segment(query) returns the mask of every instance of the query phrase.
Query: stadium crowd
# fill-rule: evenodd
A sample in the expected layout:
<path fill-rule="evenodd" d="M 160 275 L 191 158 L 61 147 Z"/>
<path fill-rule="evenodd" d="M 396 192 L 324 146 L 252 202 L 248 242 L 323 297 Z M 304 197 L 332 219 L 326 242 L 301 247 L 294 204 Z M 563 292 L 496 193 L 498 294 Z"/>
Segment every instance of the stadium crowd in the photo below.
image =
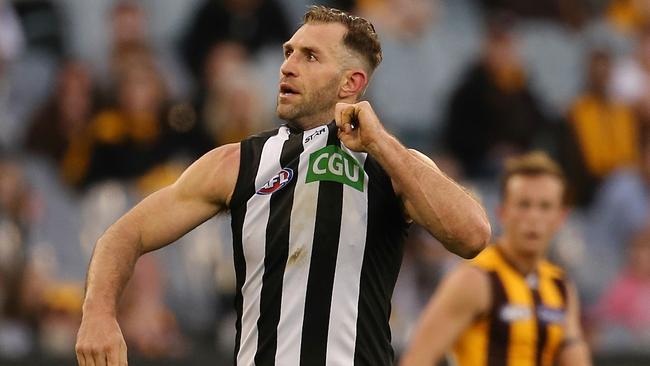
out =
<path fill-rule="evenodd" d="M 211 149 L 277 125 L 274 111 L 282 44 L 297 26 L 308 2 L 288 0 L 94 0 L 0 0 L 0 360 L 17 360 L 35 354 L 73 359 L 76 331 L 80 321 L 84 276 L 95 241 L 108 225 L 146 195 L 172 182 L 189 163 Z M 428 153 L 447 174 L 469 187 L 484 202 L 497 234 L 495 211 L 499 193 L 498 180 L 504 159 L 534 149 L 544 150 L 560 162 L 569 177 L 571 216 L 552 246 L 552 259 L 570 273 L 581 295 L 585 330 L 595 355 L 633 354 L 650 359 L 650 1 L 642 0 L 335 0 L 319 2 L 361 14 L 376 24 L 385 56 L 366 94 L 385 125 L 407 145 Z M 130 351 L 149 359 L 181 359 L 204 348 L 231 355 L 234 333 L 233 297 L 235 289 L 228 216 L 214 218 L 160 253 L 142 257 L 120 307 L 120 320 Z M 392 329 L 396 351 L 403 349 L 422 309 L 442 275 L 460 261 L 415 225 L 411 230 L 393 302 Z"/>

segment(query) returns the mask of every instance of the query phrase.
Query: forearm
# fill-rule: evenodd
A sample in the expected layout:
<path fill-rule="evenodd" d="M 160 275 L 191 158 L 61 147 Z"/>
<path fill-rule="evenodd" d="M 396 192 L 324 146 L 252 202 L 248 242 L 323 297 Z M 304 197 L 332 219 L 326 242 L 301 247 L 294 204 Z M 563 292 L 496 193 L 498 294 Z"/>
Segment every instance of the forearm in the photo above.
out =
<path fill-rule="evenodd" d="M 409 207 L 409 212 L 414 220 L 422 225 L 451 251 L 464 257 L 472 257 L 484 247 L 490 235 L 490 226 L 485 212 L 479 203 L 468 193 L 439 170 L 433 163 L 429 164 L 404 147 L 392 136 L 386 134 L 385 138 L 380 139 L 369 147 L 369 153 L 379 162 L 399 188 L 403 200 Z"/>
<path fill-rule="evenodd" d="M 559 366 L 591 366 L 592 364 L 590 357 L 588 348 L 585 342 L 581 340 L 575 340 L 574 342 L 565 346 L 561 353 L 559 360 Z"/>
<path fill-rule="evenodd" d="M 142 253 L 142 247 L 138 233 L 127 225 L 124 221 L 120 220 L 105 232 L 97 242 L 89 267 L 86 286 L 86 295 L 83 308 L 84 313 L 100 313 L 115 316 L 119 299 L 127 282 L 131 276 L 136 262 Z"/>

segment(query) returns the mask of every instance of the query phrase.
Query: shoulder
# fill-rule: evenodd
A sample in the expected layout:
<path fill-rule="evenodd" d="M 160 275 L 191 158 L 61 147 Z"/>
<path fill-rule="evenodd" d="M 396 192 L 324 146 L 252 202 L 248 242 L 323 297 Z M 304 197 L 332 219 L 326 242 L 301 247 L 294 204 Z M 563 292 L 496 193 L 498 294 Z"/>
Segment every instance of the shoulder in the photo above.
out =
<path fill-rule="evenodd" d="M 543 260 L 540 264 L 539 269 L 542 275 L 549 277 L 552 279 L 561 280 L 566 281 L 566 272 L 559 266 L 547 260 Z"/>
<path fill-rule="evenodd" d="M 468 261 L 459 265 L 459 266 L 447 275 L 441 288 L 448 296 L 455 298 L 455 302 L 467 304 L 477 314 L 482 314 L 488 311 L 491 303 L 491 291 L 490 284 L 487 272 L 483 269 L 473 264 Z"/>
<path fill-rule="evenodd" d="M 495 247 L 495 244 L 492 244 L 487 247 L 477 256 L 468 262 L 470 264 L 485 271 L 491 271 L 496 269 L 498 265 L 500 259 L 498 251 Z"/>
<path fill-rule="evenodd" d="M 182 193 L 188 195 L 198 195 L 209 201 L 213 201 L 227 205 L 229 202 L 236 183 L 240 164 L 240 143 L 233 143 L 218 147 L 205 154 L 194 162 L 181 176 L 175 184 L 176 188 Z"/>

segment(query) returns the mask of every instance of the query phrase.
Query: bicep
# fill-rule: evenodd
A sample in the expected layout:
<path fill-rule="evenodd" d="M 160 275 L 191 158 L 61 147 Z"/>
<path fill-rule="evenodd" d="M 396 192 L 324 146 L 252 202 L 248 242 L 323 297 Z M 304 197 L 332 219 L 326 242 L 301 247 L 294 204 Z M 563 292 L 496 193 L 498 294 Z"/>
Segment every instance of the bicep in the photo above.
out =
<path fill-rule="evenodd" d="M 175 183 L 156 192 L 147 197 L 120 219 L 116 225 L 124 229 L 136 232 L 141 246 L 141 253 L 152 251 L 175 241 L 186 233 L 226 208 L 235 185 L 239 166 L 239 146 L 227 145 L 210 152 L 198 160 L 187 169 Z"/>
<path fill-rule="evenodd" d="M 218 212 L 218 206 L 197 200 L 184 199 L 178 196 L 173 186 L 168 186 L 148 196 L 118 221 L 118 225 L 124 226 L 128 225 L 138 232 L 142 252 L 145 253 L 157 249 L 174 241 Z"/>

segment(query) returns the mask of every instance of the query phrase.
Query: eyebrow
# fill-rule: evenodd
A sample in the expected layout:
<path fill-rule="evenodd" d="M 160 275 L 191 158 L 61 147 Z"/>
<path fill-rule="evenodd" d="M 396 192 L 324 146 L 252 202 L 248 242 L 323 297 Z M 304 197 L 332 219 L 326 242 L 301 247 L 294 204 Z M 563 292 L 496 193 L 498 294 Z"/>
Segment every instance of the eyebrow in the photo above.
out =
<path fill-rule="evenodd" d="M 301 52 L 308 53 L 321 54 L 322 52 L 318 48 L 307 46 L 303 46 L 301 47 L 297 47 Z M 285 50 L 289 49 L 293 50 L 296 48 L 288 42 L 283 44 L 283 49 Z"/>

